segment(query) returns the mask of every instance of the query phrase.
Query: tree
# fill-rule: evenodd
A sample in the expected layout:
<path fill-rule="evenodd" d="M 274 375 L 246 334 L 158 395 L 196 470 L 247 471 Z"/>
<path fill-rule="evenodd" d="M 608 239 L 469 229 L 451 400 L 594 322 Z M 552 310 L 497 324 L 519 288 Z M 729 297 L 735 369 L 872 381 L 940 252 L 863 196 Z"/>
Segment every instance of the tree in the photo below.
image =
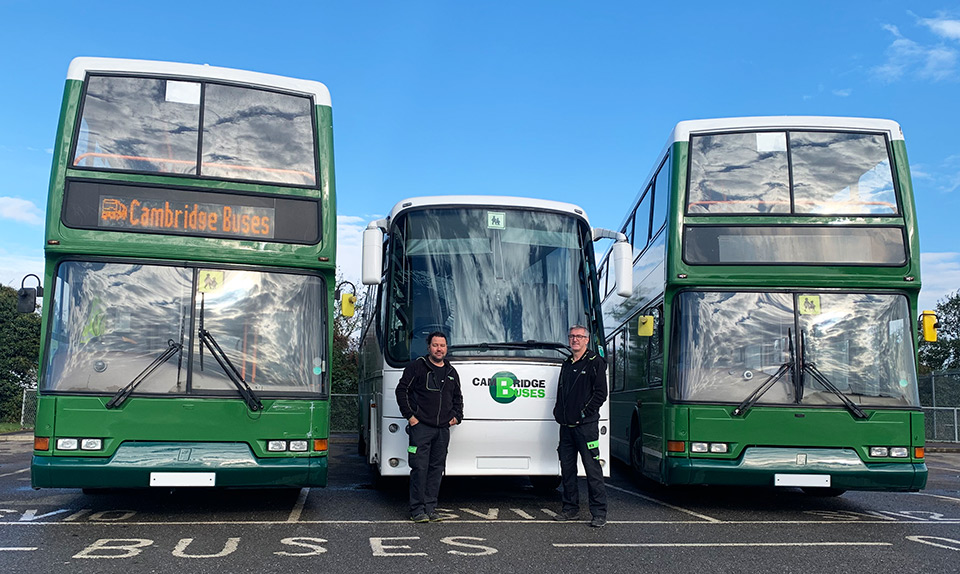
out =
<path fill-rule="evenodd" d="M 12 288 L 0 285 L 0 422 L 20 422 L 23 389 L 36 387 L 40 337 L 41 318 L 38 313 L 21 314 L 17 312 L 17 292 Z"/>
<path fill-rule="evenodd" d="M 933 372 L 954 369 L 960 369 L 960 289 L 937 302 L 936 311 L 939 325 L 937 342 L 921 342 L 919 350 L 919 358 L 922 371 Z"/>
<path fill-rule="evenodd" d="M 344 317 L 341 313 L 341 303 L 338 297 L 335 302 L 333 324 L 334 330 L 332 344 L 333 348 L 331 360 L 331 390 L 332 394 L 358 395 L 359 344 L 358 338 L 364 301 L 364 292 L 356 292 L 358 298 L 355 305 L 356 313 L 353 317 Z M 332 397 L 331 412 L 331 429 L 337 431 L 356 429 L 357 415 L 357 407 L 355 399 L 352 401 L 343 397 Z M 338 277 L 337 285 L 341 285 L 344 292 L 353 292 L 352 288 Z"/>

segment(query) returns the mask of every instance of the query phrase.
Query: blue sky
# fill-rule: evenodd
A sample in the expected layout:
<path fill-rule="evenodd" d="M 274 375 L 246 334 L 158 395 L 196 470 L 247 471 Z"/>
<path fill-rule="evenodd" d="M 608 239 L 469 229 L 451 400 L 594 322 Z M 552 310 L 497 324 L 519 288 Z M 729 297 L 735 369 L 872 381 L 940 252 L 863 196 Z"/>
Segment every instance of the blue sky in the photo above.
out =
<path fill-rule="evenodd" d="M 553 199 L 582 204 L 595 226 L 617 227 L 675 122 L 687 119 L 752 115 L 829 115 L 891 118 L 902 124 L 911 164 L 921 226 L 923 307 L 931 308 L 939 298 L 960 288 L 960 244 L 956 221 L 960 206 L 960 6 L 941 2 L 855 1 L 676 3 L 535 1 L 521 2 L 400 1 L 392 2 L 118 2 L 0 1 L 0 272 L 0 283 L 18 287 L 23 274 L 42 270 L 43 215 L 61 96 L 68 63 L 75 56 L 123 57 L 210 64 L 323 81 L 333 96 L 340 252 L 345 275 L 357 277 L 360 230 L 405 196 L 445 194 L 501 194 Z"/>

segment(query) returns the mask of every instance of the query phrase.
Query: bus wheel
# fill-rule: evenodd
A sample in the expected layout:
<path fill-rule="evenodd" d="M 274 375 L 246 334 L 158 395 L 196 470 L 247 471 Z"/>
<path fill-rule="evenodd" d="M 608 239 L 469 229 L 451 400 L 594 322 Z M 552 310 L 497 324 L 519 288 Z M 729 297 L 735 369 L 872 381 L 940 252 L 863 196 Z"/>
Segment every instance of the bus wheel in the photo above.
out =
<path fill-rule="evenodd" d="M 561 476 L 556 476 L 531 475 L 529 478 L 534 490 L 542 492 L 548 492 L 556 490 L 561 485 Z"/>
<path fill-rule="evenodd" d="M 639 432 L 634 425 L 631 432 L 630 447 L 630 455 L 631 467 L 638 476 L 643 476 L 643 459 L 642 440 Z"/>
<path fill-rule="evenodd" d="M 363 456 L 367 455 L 366 443 L 365 438 L 365 428 L 361 427 L 358 434 L 358 441 L 357 445 L 358 449 L 358 455 Z"/>
<path fill-rule="evenodd" d="M 815 487 L 804 487 L 800 489 L 806 494 L 810 496 L 827 497 L 833 497 L 840 496 L 846 492 L 846 489 Z"/>

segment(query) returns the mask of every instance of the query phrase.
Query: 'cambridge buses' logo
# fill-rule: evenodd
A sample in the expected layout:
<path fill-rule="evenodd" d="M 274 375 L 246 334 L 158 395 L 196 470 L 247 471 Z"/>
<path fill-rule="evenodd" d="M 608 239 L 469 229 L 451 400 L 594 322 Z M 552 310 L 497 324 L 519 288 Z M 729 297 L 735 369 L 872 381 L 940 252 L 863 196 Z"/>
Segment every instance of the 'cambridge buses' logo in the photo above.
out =
<path fill-rule="evenodd" d="M 514 373 L 503 371 L 495 374 L 488 379 L 482 378 L 473 378 L 473 386 L 487 386 L 490 394 L 494 401 L 501 404 L 511 403 L 519 397 L 528 398 L 545 398 L 545 379 L 518 379 Z"/>

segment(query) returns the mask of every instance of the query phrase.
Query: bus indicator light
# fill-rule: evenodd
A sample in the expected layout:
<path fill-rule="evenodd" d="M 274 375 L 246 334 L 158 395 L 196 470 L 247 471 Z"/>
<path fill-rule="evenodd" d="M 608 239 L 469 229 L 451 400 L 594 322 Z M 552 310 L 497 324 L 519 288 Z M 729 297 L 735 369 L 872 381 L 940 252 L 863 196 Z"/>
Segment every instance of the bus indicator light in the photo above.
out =
<path fill-rule="evenodd" d="M 668 441 L 668 444 L 667 448 L 668 452 L 675 452 L 680 453 L 685 452 L 685 445 L 684 441 Z"/>
<path fill-rule="evenodd" d="M 914 457 L 920 459 L 924 458 L 924 447 L 915 447 L 914 452 Z"/>
<path fill-rule="evenodd" d="M 49 441 L 50 441 L 49 437 L 35 437 L 34 444 L 34 449 L 36 450 L 45 451 L 49 450 Z"/>
<path fill-rule="evenodd" d="M 327 439 L 316 439 L 312 442 L 314 442 L 314 446 L 313 450 L 316 452 L 326 452 L 328 449 L 328 443 Z"/>

